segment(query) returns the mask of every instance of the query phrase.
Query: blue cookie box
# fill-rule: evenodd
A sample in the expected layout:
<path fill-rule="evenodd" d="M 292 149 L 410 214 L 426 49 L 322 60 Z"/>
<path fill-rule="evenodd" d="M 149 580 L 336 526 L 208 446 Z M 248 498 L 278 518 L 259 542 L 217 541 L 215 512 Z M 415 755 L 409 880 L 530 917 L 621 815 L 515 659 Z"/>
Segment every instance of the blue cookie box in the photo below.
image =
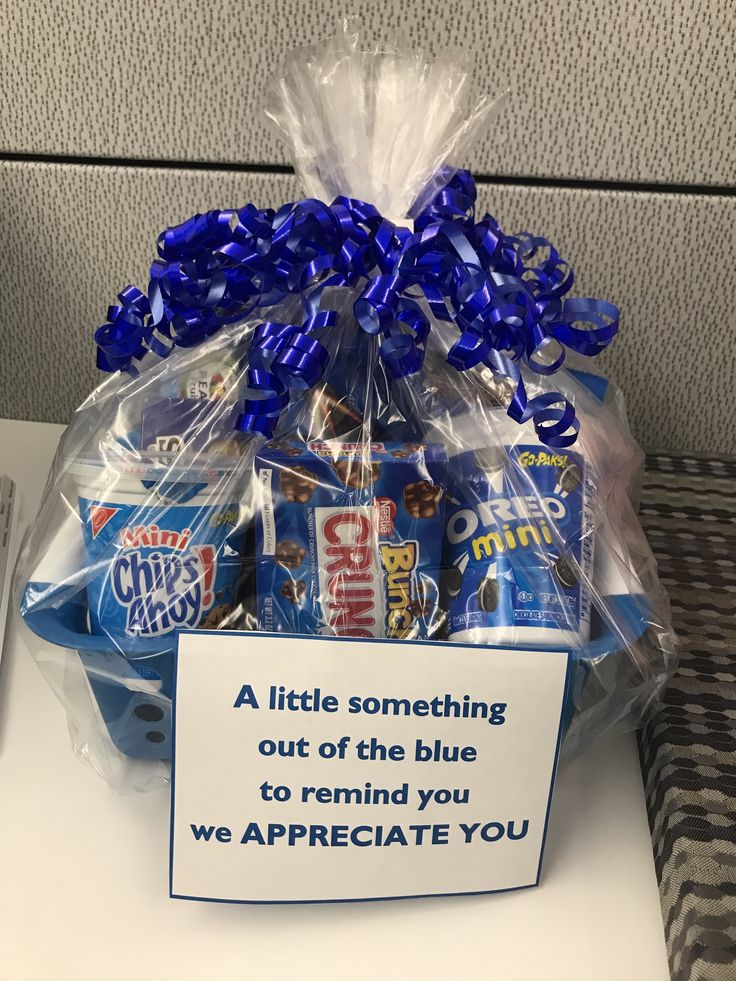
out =
<path fill-rule="evenodd" d="M 381 545 L 398 548 L 402 543 L 416 546 L 416 563 L 409 574 L 409 601 L 426 607 L 412 620 L 411 637 L 428 637 L 436 612 L 444 519 L 444 491 L 447 479 L 447 460 L 444 448 L 437 444 L 371 443 L 370 463 L 375 469 L 372 483 L 365 487 L 351 487 L 341 480 L 337 469 L 353 460 L 356 468 L 362 465 L 362 445 L 331 442 L 305 444 L 297 441 L 281 441 L 267 446 L 256 456 L 256 480 L 267 495 L 265 535 L 263 509 L 258 517 L 256 558 L 259 628 L 269 631 L 296 633 L 336 633 L 349 636 L 404 636 L 403 625 L 410 619 L 391 606 L 396 600 L 387 594 L 388 569 Z M 387 519 L 385 535 L 379 528 L 371 542 L 381 556 L 364 575 L 372 580 L 362 585 L 367 594 L 373 587 L 375 578 L 380 576 L 384 615 L 367 627 L 356 625 L 357 617 L 341 616 L 334 601 L 331 605 L 332 613 L 325 609 L 325 586 L 335 562 L 326 565 L 324 534 L 326 516 L 343 509 L 362 521 Z M 416 517 L 408 512 L 404 492 L 408 486 L 424 481 L 435 485 L 439 496 L 432 516 Z M 274 549 L 285 542 L 303 549 L 303 556 L 289 568 L 275 560 Z M 312 490 L 308 501 L 291 500 L 294 480 L 304 482 L 304 470 L 311 476 Z"/>

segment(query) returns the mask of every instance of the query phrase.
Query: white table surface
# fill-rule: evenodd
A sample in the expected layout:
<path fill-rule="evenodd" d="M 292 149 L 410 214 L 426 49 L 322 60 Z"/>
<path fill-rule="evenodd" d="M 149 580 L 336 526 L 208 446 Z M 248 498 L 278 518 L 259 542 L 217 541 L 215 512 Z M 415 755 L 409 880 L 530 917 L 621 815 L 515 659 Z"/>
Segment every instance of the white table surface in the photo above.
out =
<path fill-rule="evenodd" d="M 70 750 L 63 710 L 29 655 L 14 617 L 10 617 L 0 675 L 0 976 L 13 981 L 111 981 L 135 978 L 271 981 L 300 977 L 304 981 L 433 981 L 441 979 L 502 979 L 506 981 L 665 981 L 669 977 L 641 778 L 633 736 L 604 739 L 560 771 L 552 810 L 540 888 L 487 896 L 318 906 L 248 907 L 177 901 L 168 899 L 168 793 L 118 797 Z M 23 519 L 32 521 L 62 426 L 0 420 L 1 469 L 18 481 Z"/>

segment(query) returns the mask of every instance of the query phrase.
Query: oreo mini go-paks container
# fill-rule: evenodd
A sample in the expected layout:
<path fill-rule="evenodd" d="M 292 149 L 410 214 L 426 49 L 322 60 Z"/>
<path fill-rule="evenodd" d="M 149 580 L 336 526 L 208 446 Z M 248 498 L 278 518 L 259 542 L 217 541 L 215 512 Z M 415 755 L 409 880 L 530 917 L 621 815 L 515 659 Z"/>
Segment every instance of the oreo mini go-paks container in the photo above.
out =
<path fill-rule="evenodd" d="M 487 448 L 467 451 L 451 458 L 444 560 L 443 584 L 447 599 L 450 641 L 478 644 L 578 646 L 589 640 L 591 601 L 588 585 L 592 577 L 594 540 L 592 508 L 595 486 L 590 466 L 583 454 L 542 446 L 531 433 L 512 430 L 498 412 L 495 427 L 504 442 Z"/>
<path fill-rule="evenodd" d="M 447 602 L 450 641 L 475 644 L 578 646 L 589 640 L 591 604 L 589 585 L 593 570 L 594 530 L 592 506 L 596 491 L 592 470 L 585 455 L 566 449 L 555 450 L 541 444 L 528 426 L 520 427 L 499 410 L 495 410 L 489 446 L 460 453 L 451 458 L 445 538 L 443 587 Z"/>
<path fill-rule="evenodd" d="M 364 637 L 422 638 L 433 634 L 438 619 L 437 602 L 443 531 L 447 460 L 444 448 L 438 444 L 313 442 L 282 440 L 269 442 L 255 458 L 261 509 L 257 523 L 257 578 L 259 627 L 268 631 Z"/>

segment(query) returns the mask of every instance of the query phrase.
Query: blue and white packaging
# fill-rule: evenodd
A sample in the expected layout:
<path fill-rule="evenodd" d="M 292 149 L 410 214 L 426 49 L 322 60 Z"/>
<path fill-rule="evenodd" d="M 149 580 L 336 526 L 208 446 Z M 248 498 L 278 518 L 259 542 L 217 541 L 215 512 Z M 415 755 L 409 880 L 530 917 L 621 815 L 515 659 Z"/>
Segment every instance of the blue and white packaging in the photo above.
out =
<path fill-rule="evenodd" d="M 553 450 L 535 440 L 533 434 L 518 428 L 506 444 L 462 452 L 450 460 L 443 583 L 448 609 L 449 633 L 452 642 L 552 646 L 579 645 L 589 639 L 591 603 L 589 587 L 593 564 L 594 534 L 591 502 L 596 492 L 591 468 L 583 455 L 567 450 Z M 500 439 L 508 430 L 497 412 Z"/>
<path fill-rule="evenodd" d="M 144 407 L 141 419 L 140 441 L 141 449 L 147 453 L 160 454 L 172 460 L 186 445 L 192 452 L 211 453 L 215 448 L 223 458 L 238 453 L 236 422 L 238 417 L 238 406 L 223 400 L 221 403 L 203 397 L 199 398 L 169 398 L 160 400 Z"/>
<path fill-rule="evenodd" d="M 256 456 L 256 476 L 261 494 L 256 556 L 259 628 L 276 632 L 321 633 L 344 636 L 413 638 L 432 636 L 438 624 L 437 600 L 443 529 L 447 464 L 445 450 L 436 444 L 312 442 L 282 441 L 270 443 Z"/>
<path fill-rule="evenodd" d="M 211 496 L 207 483 L 176 483 L 151 489 L 137 476 L 119 477 L 111 487 L 106 487 L 93 468 L 86 467 L 87 477 L 79 486 L 79 506 L 84 542 L 91 574 L 87 584 L 87 599 L 92 633 L 116 638 L 124 652 L 127 638 L 154 639 L 181 629 L 193 629 L 204 623 L 215 627 L 235 604 L 242 554 L 242 531 L 239 526 L 240 509 L 237 499 L 220 503 Z"/>

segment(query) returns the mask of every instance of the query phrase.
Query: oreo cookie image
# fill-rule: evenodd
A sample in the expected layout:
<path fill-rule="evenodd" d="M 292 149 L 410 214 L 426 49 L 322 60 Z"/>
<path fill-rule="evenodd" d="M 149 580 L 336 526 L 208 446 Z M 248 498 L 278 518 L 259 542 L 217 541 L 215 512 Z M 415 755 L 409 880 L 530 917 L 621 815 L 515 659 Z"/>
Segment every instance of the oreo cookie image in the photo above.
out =
<path fill-rule="evenodd" d="M 452 565 L 443 568 L 441 574 L 441 581 L 443 590 L 449 596 L 454 598 L 459 595 L 463 582 L 463 575 L 460 569 L 456 565 Z"/>
<path fill-rule="evenodd" d="M 572 463 L 558 471 L 557 481 L 555 490 L 565 496 L 573 491 L 580 485 L 582 478 L 581 470 L 577 464 Z"/>
<path fill-rule="evenodd" d="M 476 466 L 482 471 L 487 474 L 496 473 L 504 468 L 507 460 L 507 453 L 504 447 L 498 446 L 474 450 Z"/>
<path fill-rule="evenodd" d="M 477 601 L 480 610 L 488 613 L 497 610 L 499 599 L 499 584 L 496 579 L 486 578 L 481 583 L 477 593 Z"/>
<path fill-rule="evenodd" d="M 560 584 L 566 589 L 571 589 L 578 585 L 578 578 L 565 557 L 561 556 L 555 562 L 553 568 L 555 577 Z"/>

